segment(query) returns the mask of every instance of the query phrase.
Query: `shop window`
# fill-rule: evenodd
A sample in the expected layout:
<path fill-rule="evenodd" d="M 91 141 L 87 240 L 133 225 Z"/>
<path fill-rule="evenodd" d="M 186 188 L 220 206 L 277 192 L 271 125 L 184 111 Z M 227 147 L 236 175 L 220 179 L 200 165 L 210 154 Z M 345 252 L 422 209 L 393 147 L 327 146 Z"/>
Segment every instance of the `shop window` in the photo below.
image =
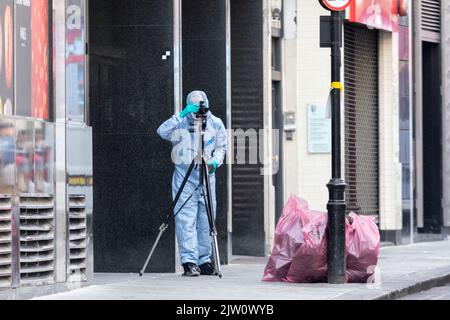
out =
<path fill-rule="evenodd" d="M 74 122 L 85 122 L 85 82 L 86 74 L 85 70 L 86 64 L 85 46 L 86 42 L 85 31 L 85 0 L 66 0 L 66 104 L 68 120 Z"/>
<path fill-rule="evenodd" d="M 14 22 L 15 58 L 15 115 L 30 117 L 47 120 L 49 119 L 49 52 L 48 29 L 48 0 L 16 0 L 14 3 Z"/>
<path fill-rule="evenodd" d="M 281 38 L 277 37 L 272 37 L 272 70 L 281 71 Z"/>
<path fill-rule="evenodd" d="M 0 0 L 0 114 L 24 116 L 47 120 L 49 119 L 49 65 L 48 0 Z"/>
<path fill-rule="evenodd" d="M 14 113 L 14 105 L 13 70 L 14 66 L 13 57 L 14 45 L 13 22 L 13 1 L 0 0 L 0 114 L 13 115 Z"/>

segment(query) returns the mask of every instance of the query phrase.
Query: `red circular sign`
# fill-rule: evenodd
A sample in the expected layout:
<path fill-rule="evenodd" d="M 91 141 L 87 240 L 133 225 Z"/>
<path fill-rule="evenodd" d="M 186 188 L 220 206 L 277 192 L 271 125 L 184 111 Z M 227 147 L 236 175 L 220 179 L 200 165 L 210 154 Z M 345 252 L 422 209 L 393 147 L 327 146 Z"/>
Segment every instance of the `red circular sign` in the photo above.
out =
<path fill-rule="evenodd" d="M 345 10 L 348 6 L 352 4 L 353 0 L 319 0 L 319 1 L 323 7 L 331 11 L 341 11 Z"/>

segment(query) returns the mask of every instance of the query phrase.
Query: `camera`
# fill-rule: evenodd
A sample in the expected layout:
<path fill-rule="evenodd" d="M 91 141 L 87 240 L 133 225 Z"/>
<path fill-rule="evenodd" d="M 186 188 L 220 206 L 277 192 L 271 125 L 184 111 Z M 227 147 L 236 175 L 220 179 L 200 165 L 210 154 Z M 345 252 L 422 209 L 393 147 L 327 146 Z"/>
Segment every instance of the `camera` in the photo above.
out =
<path fill-rule="evenodd" d="M 195 114 L 198 116 L 206 116 L 209 111 L 209 109 L 206 105 L 205 101 L 200 101 L 199 104 L 199 111 Z"/>

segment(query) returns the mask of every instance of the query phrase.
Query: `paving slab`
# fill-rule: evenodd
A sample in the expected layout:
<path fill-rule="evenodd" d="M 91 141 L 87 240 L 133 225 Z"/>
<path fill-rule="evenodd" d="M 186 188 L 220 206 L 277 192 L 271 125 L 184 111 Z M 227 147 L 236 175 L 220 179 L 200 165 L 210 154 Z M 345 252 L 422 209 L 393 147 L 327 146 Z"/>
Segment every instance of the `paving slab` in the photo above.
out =
<path fill-rule="evenodd" d="M 37 298 L 45 300 L 120 300 L 124 299 L 139 300 L 355 300 L 396 299 L 425 290 L 438 285 L 443 285 L 450 282 L 450 241 L 441 241 L 399 246 L 385 247 L 381 250 L 378 273 L 376 284 L 349 284 L 343 285 L 270 283 L 262 282 L 261 279 L 267 258 L 248 258 L 238 257 L 233 259 L 231 264 L 223 267 L 224 279 L 215 277 L 184 278 L 177 274 L 146 274 L 141 278 L 136 274 L 96 274 L 92 286 L 71 291 Z"/>

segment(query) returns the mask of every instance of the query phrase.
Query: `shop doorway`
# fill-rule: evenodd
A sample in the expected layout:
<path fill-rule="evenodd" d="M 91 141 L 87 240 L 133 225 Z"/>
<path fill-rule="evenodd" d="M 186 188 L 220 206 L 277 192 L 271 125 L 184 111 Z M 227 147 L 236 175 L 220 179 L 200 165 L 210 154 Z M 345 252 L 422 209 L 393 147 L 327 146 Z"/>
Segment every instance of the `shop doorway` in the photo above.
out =
<path fill-rule="evenodd" d="M 173 1 L 149 0 L 145 1 L 131 0 L 91 0 L 89 4 L 89 81 L 90 123 L 93 129 L 94 221 L 94 272 L 137 272 L 144 263 L 149 249 L 157 234 L 159 226 L 171 201 L 171 175 L 173 168 L 170 158 L 171 145 L 161 140 L 156 133 L 158 126 L 172 115 L 174 110 L 173 45 Z M 173 223 L 162 239 L 148 268 L 147 272 L 175 272 L 175 240 Z"/>
<path fill-rule="evenodd" d="M 422 71 L 423 83 L 422 87 L 423 93 L 422 118 L 423 132 L 423 183 L 424 223 L 423 228 L 418 229 L 420 233 L 440 234 L 443 223 L 442 194 L 442 114 L 441 89 L 441 62 L 440 45 L 437 43 L 423 42 L 422 51 L 423 66 Z"/>

